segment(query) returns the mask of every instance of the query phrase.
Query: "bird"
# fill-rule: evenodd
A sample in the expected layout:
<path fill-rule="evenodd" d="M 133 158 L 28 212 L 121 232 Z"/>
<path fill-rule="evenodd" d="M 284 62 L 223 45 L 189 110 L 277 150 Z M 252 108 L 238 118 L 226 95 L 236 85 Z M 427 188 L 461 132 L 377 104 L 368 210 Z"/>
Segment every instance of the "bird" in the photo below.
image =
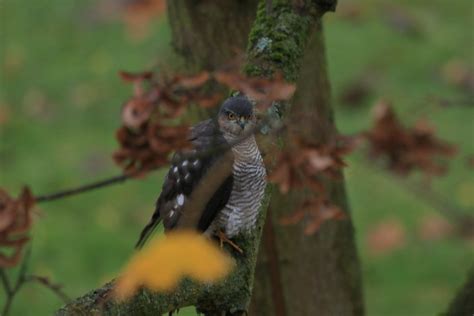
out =
<path fill-rule="evenodd" d="M 228 243 L 239 252 L 244 253 L 231 239 L 243 231 L 247 231 L 255 227 L 258 213 L 263 199 L 266 186 L 266 169 L 254 135 L 257 125 L 257 121 L 253 105 L 245 95 L 229 97 L 222 104 L 216 117 L 198 123 L 190 129 L 188 138 L 193 149 L 178 151 L 172 156 L 170 169 L 165 177 L 161 192 L 155 204 L 155 210 L 149 222 L 141 232 L 136 248 L 142 247 L 161 221 L 166 232 L 179 229 L 193 229 L 210 237 L 215 236 L 219 238 L 222 246 L 224 242 Z"/>

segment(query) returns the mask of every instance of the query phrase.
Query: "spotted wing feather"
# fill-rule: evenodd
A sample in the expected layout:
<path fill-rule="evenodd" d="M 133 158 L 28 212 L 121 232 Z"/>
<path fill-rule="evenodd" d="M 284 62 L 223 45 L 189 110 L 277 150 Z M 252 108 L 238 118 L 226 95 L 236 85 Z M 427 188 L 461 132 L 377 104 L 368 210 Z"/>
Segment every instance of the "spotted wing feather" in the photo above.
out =
<path fill-rule="evenodd" d="M 172 159 L 172 164 L 165 178 L 161 193 L 156 203 L 155 211 L 150 221 L 143 230 L 136 246 L 139 248 L 144 244 L 161 220 L 166 230 L 171 230 L 181 225 L 184 211 L 200 213 L 192 214 L 198 221 L 191 221 L 191 227 L 204 233 L 218 213 L 226 204 L 232 191 L 233 179 L 231 173 L 208 198 L 203 209 L 197 209 L 186 204 L 197 187 L 205 182 L 204 178 L 209 178 L 208 172 L 213 172 L 213 168 L 224 155 L 225 150 L 228 146 L 226 141 L 219 131 L 215 122 L 211 120 L 206 120 L 192 127 L 189 138 L 193 146 L 192 150 L 175 153 Z M 189 220 L 190 214 L 185 214 Z"/>

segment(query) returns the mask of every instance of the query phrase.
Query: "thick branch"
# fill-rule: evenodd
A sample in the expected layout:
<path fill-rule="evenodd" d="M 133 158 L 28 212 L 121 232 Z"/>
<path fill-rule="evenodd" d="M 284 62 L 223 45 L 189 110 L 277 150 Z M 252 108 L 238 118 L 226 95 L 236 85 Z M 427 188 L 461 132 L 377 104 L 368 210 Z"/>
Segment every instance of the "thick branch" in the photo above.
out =
<path fill-rule="evenodd" d="M 143 290 L 128 302 L 118 303 L 107 298 L 113 288 L 113 281 L 102 287 L 76 300 L 58 311 L 56 315 L 149 315 L 154 314 L 159 315 L 186 306 L 195 305 L 199 311 L 209 315 L 221 315 L 219 311 L 227 311 L 229 315 L 235 314 L 241 311 L 245 311 L 250 301 L 253 278 L 253 272 L 256 262 L 259 241 L 262 230 L 265 212 L 262 212 L 256 227 L 252 232 L 238 236 L 234 241 L 245 251 L 244 255 L 236 254 L 234 258 L 236 262 L 236 269 L 223 282 L 212 285 L 197 284 L 188 280 L 184 280 L 177 289 L 170 293 L 156 294 Z M 265 210 L 268 204 L 270 192 L 267 188 L 266 198 L 262 204 L 262 210 Z"/>

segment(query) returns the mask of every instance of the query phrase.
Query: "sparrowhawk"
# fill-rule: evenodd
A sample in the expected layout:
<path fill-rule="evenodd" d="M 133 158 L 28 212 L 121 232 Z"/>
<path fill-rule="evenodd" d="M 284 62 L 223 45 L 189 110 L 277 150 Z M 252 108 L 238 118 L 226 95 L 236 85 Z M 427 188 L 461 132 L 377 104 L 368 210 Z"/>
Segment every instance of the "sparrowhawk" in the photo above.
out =
<path fill-rule="evenodd" d="M 165 231 L 180 228 L 195 229 L 209 235 L 218 235 L 221 239 L 232 238 L 240 232 L 254 227 L 263 197 L 266 184 L 266 171 L 253 132 L 257 123 L 252 104 L 245 96 L 230 97 L 222 104 L 216 118 L 203 121 L 192 127 L 189 136 L 193 149 L 175 153 L 172 159 L 172 164 L 165 178 L 161 193 L 156 203 L 156 209 L 150 221 L 142 231 L 137 247 L 141 247 L 157 225 L 162 221 Z"/>

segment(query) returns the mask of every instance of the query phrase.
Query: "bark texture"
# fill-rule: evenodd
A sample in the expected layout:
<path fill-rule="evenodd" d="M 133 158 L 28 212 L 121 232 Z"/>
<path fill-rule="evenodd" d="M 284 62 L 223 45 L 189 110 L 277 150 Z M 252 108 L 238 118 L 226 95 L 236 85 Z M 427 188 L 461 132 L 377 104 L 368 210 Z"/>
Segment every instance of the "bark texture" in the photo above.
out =
<path fill-rule="evenodd" d="M 278 224 L 279 220 L 290 212 L 305 193 L 290 193 L 290 196 L 282 196 L 278 192 L 274 192 L 270 206 L 271 212 L 266 221 L 265 234 L 267 242 L 262 244 L 256 271 L 255 290 L 250 315 L 363 315 L 363 305 L 359 264 L 354 237 L 354 230 L 352 225 L 342 176 L 340 181 L 326 181 L 325 185 L 331 201 L 347 211 L 348 221 L 327 221 L 318 232 L 311 236 L 304 235 L 304 221 L 296 226 L 282 226 Z M 299 122 L 297 127 L 299 134 L 322 143 L 326 142 L 335 134 L 335 130 L 330 98 L 330 87 L 326 67 L 324 43 L 321 23 L 314 27 L 303 58 L 295 95 L 291 109 L 288 114 L 293 120 Z M 284 287 L 277 286 L 284 283 Z"/>
<path fill-rule="evenodd" d="M 258 0 L 231 0 L 227 1 L 205 0 L 174 0 L 168 2 L 168 14 L 173 36 L 173 45 L 176 51 L 184 57 L 185 64 L 193 71 L 208 70 L 214 70 L 224 65 L 235 58 L 238 52 L 245 52 L 249 32 L 257 10 Z"/>
<path fill-rule="evenodd" d="M 233 62 L 246 51 L 249 32 L 256 15 L 258 0 L 227 0 L 223 1 L 209 0 L 174 0 L 168 2 L 168 13 L 173 39 L 172 43 L 176 52 L 182 59 L 185 69 L 180 69 L 180 72 L 197 72 L 205 70 L 212 71 L 223 67 Z M 209 109 L 196 109 L 196 118 L 205 119 L 216 114 L 218 109 L 213 108 Z M 216 84 L 208 83 L 207 88 L 211 92 L 225 95 L 226 91 Z"/>
<path fill-rule="evenodd" d="M 273 264 L 273 273 L 280 276 L 280 280 L 271 279 L 274 288 L 280 288 L 280 296 L 262 286 L 265 291 L 258 292 L 258 298 L 263 293 L 273 293 L 274 300 L 269 303 L 265 294 L 262 304 L 272 304 L 285 313 L 295 310 L 294 315 L 306 315 L 310 309 L 298 307 L 298 304 L 319 304 L 323 313 L 316 313 L 321 316 L 331 311 L 339 315 L 355 315 L 362 312 L 360 289 L 358 281 L 358 263 L 353 244 L 351 222 L 327 224 L 319 234 L 312 237 L 315 246 L 302 235 L 300 227 L 282 228 L 276 225 L 268 226 L 275 231 L 266 235 L 265 241 Z M 181 307 L 195 305 L 198 310 L 208 315 L 241 315 L 248 307 L 251 298 L 258 250 L 271 189 L 268 188 L 256 229 L 251 232 L 237 237 L 236 241 L 244 250 L 245 256 L 235 256 L 238 268 L 224 281 L 213 286 L 197 284 L 185 279 L 173 293 L 160 294 L 143 290 L 128 302 L 120 303 L 105 299 L 113 285 L 113 281 L 75 300 L 58 311 L 56 315 L 139 315 L 162 314 Z M 268 76 L 279 69 L 289 81 L 297 82 L 299 76 L 307 76 L 300 65 L 315 62 L 306 54 L 308 41 L 310 46 L 322 44 L 322 39 L 314 36 L 315 32 L 321 34 L 318 28 L 323 12 L 334 9 L 336 1 L 332 0 L 302 1 L 275 1 L 270 7 L 264 0 L 260 3 L 256 20 L 249 35 L 248 60 L 245 70 L 249 74 L 257 76 Z M 174 0 L 169 2 L 169 12 L 173 27 L 176 48 L 199 69 L 214 69 L 235 55 L 229 48 L 235 43 L 239 46 L 246 37 L 234 34 L 235 28 L 246 24 L 247 20 L 238 16 L 241 6 L 251 0 L 219 1 Z M 298 94 L 295 107 L 304 107 L 301 112 L 314 111 L 312 127 L 322 122 L 333 122 L 329 104 L 327 73 L 316 72 L 318 78 L 309 83 L 298 81 L 303 87 L 297 90 L 310 91 L 321 85 L 322 95 Z M 318 291 L 312 291 L 301 300 L 292 302 L 292 291 L 298 291 L 297 284 L 314 274 L 312 281 L 304 282 L 304 292 L 314 285 Z M 272 217 L 274 222 L 285 205 L 291 210 L 293 198 L 286 199 L 276 196 L 276 203 L 285 203 L 278 207 Z M 331 193 L 336 201 L 345 201 L 343 186 L 339 184 L 331 188 Z M 318 67 L 325 67 L 324 51 L 320 46 L 317 58 Z M 313 265 L 305 256 L 315 251 L 321 251 Z M 304 103 L 307 96 L 323 102 Z M 322 125 L 321 137 L 332 132 Z M 329 300 L 334 305 L 343 304 L 340 308 L 328 308 Z M 305 243 L 302 247 L 292 250 L 296 243 Z M 346 286 L 337 287 L 337 283 L 350 283 Z M 208 49 L 219 43 L 219 49 Z M 294 109 L 291 115 L 301 113 Z M 260 312 L 250 315 L 267 315 Z M 282 237 L 270 239 L 281 233 Z M 227 30 L 215 30 L 221 26 Z M 259 284 L 266 282 L 258 278 Z M 331 290 L 325 294 L 326 286 Z M 223 14 L 224 18 L 219 18 L 218 14 Z M 285 284 L 285 289 L 281 289 L 281 284 Z M 321 276 L 327 281 L 318 280 Z M 352 303 L 345 303 L 352 299 Z"/>

